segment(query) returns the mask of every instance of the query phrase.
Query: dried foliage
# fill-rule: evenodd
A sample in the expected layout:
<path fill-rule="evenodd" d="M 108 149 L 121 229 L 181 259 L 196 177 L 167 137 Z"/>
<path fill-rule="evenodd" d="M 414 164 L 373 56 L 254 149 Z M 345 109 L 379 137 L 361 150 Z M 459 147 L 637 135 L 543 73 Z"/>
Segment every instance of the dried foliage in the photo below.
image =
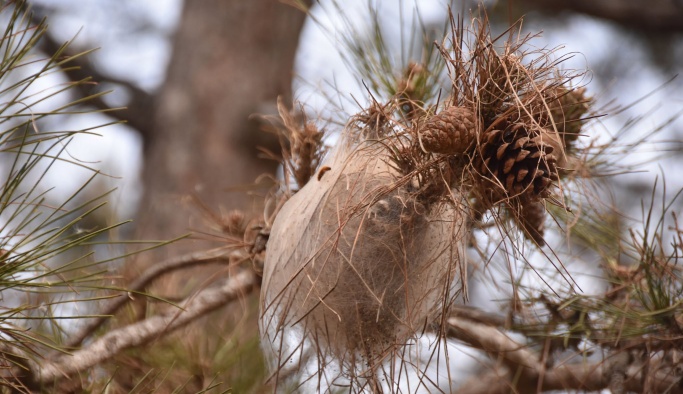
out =
<path fill-rule="evenodd" d="M 315 123 L 307 120 L 304 111 L 294 112 L 285 107 L 280 97 L 277 103 L 280 119 L 270 119 L 275 127 L 274 131 L 278 135 L 282 149 L 282 157 L 277 159 L 282 162 L 285 172 L 284 177 L 287 183 L 292 176 L 300 189 L 314 176 L 327 150 L 324 144 L 325 131 L 319 129 Z"/>
<path fill-rule="evenodd" d="M 474 209 L 473 218 L 478 222 L 486 211 L 500 205 L 504 207 L 526 236 L 543 246 L 543 210 L 539 203 L 551 202 L 560 206 L 564 205 L 558 181 L 566 171 L 568 152 L 576 152 L 572 145 L 580 134 L 590 102 L 585 96 L 585 89 L 571 87 L 572 83 L 581 77 L 583 73 L 564 70 L 559 67 L 564 58 L 554 59 L 552 50 L 528 50 L 531 35 L 521 36 L 516 30 L 521 30 L 521 21 L 509 28 L 506 41 L 498 43 L 502 36 L 493 39 L 486 17 L 473 21 L 471 33 L 463 32 L 454 22 L 450 41 L 455 45 L 452 53 L 441 49 L 447 61 L 453 93 L 448 101 L 449 105 L 467 108 L 477 114 L 479 132 L 472 149 L 464 152 L 470 159 L 471 166 L 467 169 Z"/>

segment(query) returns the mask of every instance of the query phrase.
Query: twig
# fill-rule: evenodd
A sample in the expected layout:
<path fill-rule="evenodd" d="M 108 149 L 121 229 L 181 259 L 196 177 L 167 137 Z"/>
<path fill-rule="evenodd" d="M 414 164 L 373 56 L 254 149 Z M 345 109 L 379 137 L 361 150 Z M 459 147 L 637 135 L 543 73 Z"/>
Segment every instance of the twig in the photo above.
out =
<path fill-rule="evenodd" d="M 231 251 L 222 248 L 213 250 L 187 254 L 183 256 L 153 265 L 143 273 L 127 287 L 127 292 L 118 297 L 111 300 L 98 312 L 99 316 L 87 322 L 81 330 L 68 340 L 65 346 L 69 348 L 77 347 L 96 330 L 104 324 L 110 316 L 114 314 L 131 299 L 125 295 L 129 292 L 138 292 L 142 291 L 154 281 L 163 275 L 177 270 L 196 266 L 206 264 L 229 261 L 235 257 L 242 257 L 242 252 L 233 250 Z"/>
<path fill-rule="evenodd" d="M 252 290 L 257 282 L 257 275 L 252 270 L 245 270 L 228 279 L 219 287 L 209 288 L 187 298 L 182 305 L 183 310 L 176 310 L 149 318 L 137 323 L 109 332 L 82 349 L 60 357 L 53 361 L 45 361 L 35 366 L 33 373 L 33 381 L 38 385 L 48 384 L 88 369 L 114 356 L 125 349 L 144 345 L 159 337 L 167 334 L 192 322 L 198 318 L 211 312 L 225 305 Z"/>

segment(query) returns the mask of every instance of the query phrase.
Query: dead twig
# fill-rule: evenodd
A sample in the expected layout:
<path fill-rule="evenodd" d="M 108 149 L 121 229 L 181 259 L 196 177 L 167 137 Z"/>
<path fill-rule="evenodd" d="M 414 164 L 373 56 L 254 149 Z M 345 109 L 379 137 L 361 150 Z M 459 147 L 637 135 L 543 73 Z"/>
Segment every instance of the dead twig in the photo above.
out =
<path fill-rule="evenodd" d="M 519 344 L 496 328 L 491 326 L 459 318 L 448 318 L 448 335 L 464 341 L 476 348 L 486 351 L 488 353 L 501 357 L 506 365 L 515 371 L 520 367 L 525 368 L 523 374 L 531 374 L 538 373 L 542 368 L 539 357 L 530 351 L 526 349 L 525 345 Z"/>
<path fill-rule="evenodd" d="M 453 305 L 450 309 L 450 313 L 452 317 L 463 318 L 476 322 L 485 324 L 490 326 L 501 327 L 506 327 L 506 318 L 497 314 L 480 310 L 480 309 L 463 305 Z"/>

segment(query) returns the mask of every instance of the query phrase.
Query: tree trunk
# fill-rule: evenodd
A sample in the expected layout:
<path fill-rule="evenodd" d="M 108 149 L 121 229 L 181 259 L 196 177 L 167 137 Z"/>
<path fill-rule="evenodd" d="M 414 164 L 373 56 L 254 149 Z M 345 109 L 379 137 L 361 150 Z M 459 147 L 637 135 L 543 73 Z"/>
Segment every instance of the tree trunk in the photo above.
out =
<path fill-rule="evenodd" d="M 137 221 L 139 239 L 167 239 L 195 230 L 206 229 L 206 220 L 192 195 L 214 212 L 236 208 L 259 209 L 240 186 L 251 184 L 261 174 L 275 174 L 276 162 L 258 159 L 257 145 L 275 145 L 275 139 L 260 131 L 258 123 L 248 118 L 266 103 L 274 102 L 279 94 L 290 98 L 293 65 L 299 34 L 305 18 L 305 13 L 274 0 L 205 0 L 201 1 L 186 1 L 177 33 L 165 83 L 158 97 L 154 118 L 154 127 L 145 147 L 145 163 L 143 175 L 144 193 Z M 155 258 L 208 246 L 194 240 L 181 242 L 163 249 Z M 237 186 L 243 191 L 230 192 Z"/>

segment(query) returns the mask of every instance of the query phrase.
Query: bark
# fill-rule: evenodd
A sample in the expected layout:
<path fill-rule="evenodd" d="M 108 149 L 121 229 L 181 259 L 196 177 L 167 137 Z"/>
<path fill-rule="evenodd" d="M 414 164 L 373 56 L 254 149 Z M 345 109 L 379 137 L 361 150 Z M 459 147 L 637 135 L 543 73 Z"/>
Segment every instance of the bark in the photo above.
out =
<path fill-rule="evenodd" d="M 292 71 L 299 33 L 305 18 L 305 13 L 274 0 L 229 1 L 221 0 L 186 1 L 175 41 L 166 81 L 157 98 L 153 128 L 146 146 L 143 179 L 145 190 L 138 217 L 139 239 L 168 239 L 189 231 L 205 228 L 200 212 L 188 197 L 193 196 L 211 210 L 239 208 L 258 209 L 253 199 L 246 195 L 241 186 L 252 184 L 260 174 L 275 174 L 276 163 L 257 158 L 259 145 L 273 149 L 276 140 L 259 130 L 259 124 L 249 118 L 267 103 L 274 103 L 278 95 L 291 96 Z M 210 246 L 193 241 L 177 243 L 164 249 L 165 253 L 182 253 Z M 243 190 L 231 192 L 236 186 Z"/>

